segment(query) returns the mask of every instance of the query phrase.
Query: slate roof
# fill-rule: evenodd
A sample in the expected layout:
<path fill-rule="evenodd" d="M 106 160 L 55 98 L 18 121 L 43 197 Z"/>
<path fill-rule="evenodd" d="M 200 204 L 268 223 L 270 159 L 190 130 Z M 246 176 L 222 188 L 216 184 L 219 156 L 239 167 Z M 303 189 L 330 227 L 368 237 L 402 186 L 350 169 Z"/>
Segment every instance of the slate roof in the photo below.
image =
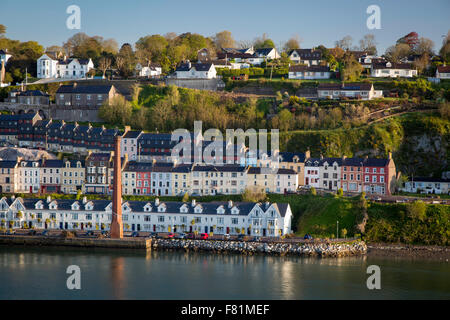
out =
<path fill-rule="evenodd" d="M 362 82 L 358 83 L 344 83 L 340 84 L 336 83 L 320 83 L 318 87 L 318 90 L 347 90 L 354 91 L 352 90 L 370 91 L 372 87 L 372 83 L 369 83 Z"/>
<path fill-rule="evenodd" d="M 127 131 L 125 135 L 124 134 L 123 138 L 128 139 L 135 139 L 139 137 L 143 132 L 141 131 Z"/>
<path fill-rule="evenodd" d="M 58 89 L 56 93 L 59 94 L 109 94 L 113 86 L 114 85 L 79 85 L 77 84 L 76 86 L 72 85 L 61 85 Z"/>
<path fill-rule="evenodd" d="M 273 50 L 275 49 L 273 48 L 258 48 L 260 49 L 255 49 L 255 52 L 257 55 L 261 55 L 266 56 Z"/>
<path fill-rule="evenodd" d="M 134 213 L 148 213 L 148 211 L 144 211 L 144 207 L 150 203 L 151 212 L 161 214 L 182 214 L 205 215 L 218 215 L 247 216 L 255 206 L 266 212 L 272 205 L 279 213 L 281 217 L 285 216 L 289 207 L 288 203 L 263 203 L 241 202 L 232 202 L 230 208 L 228 202 L 197 202 L 194 207 L 192 202 L 188 203 L 180 202 L 167 202 L 159 201 L 158 206 L 156 201 L 147 202 L 145 201 L 122 201 L 122 207 L 128 206 Z M 85 203 L 81 201 L 62 199 L 50 199 L 49 203 L 46 199 L 24 198 L 19 198 L 13 199 L 4 197 L 0 199 L 4 201 L 10 206 L 16 200 L 22 203 L 27 210 L 36 210 L 36 203 L 41 202 L 43 206 L 43 210 L 49 210 L 50 204 L 56 204 L 59 210 L 72 211 L 72 205 L 76 202 L 79 206 L 80 210 L 73 210 L 75 212 L 80 212 L 105 211 L 108 206 L 112 203 L 110 200 L 89 200 Z M 161 205 L 165 207 L 165 212 L 160 212 L 156 210 Z M 93 210 L 86 210 L 86 204 L 93 204 Z M 238 208 L 239 214 L 231 214 L 232 208 Z M 196 213 L 194 209 L 198 207 L 202 208 L 202 213 Z M 216 210 L 223 207 L 224 213 L 218 214 Z M 187 212 L 180 212 L 181 207 L 187 208 Z"/>
<path fill-rule="evenodd" d="M 293 158 L 297 156 L 299 158 L 299 162 L 304 162 L 305 160 L 305 154 L 303 153 L 285 152 L 279 152 L 280 160 L 282 162 L 290 162 L 294 163 L 294 162 Z"/>
<path fill-rule="evenodd" d="M 61 168 L 65 165 L 64 164 L 63 160 L 45 160 L 42 165 L 42 167 L 49 168 Z"/>
<path fill-rule="evenodd" d="M 0 168 L 15 168 L 16 164 L 17 166 L 17 161 L 0 160 Z"/>
<path fill-rule="evenodd" d="M 182 63 L 184 64 L 180 64 L 180 66 L 176 68 L 176 71 L 189 71 L 193 68 L 197 71 L 208 71 L 211 69 L 212 63 L 201 63 L 191 64 L 190 68 L 189 65 L 189 63 Z"/>
<path fill-rule="evenodd" d="M 317 50 L 309 49 L 293 49 L 288 52 L 288 56 L 290 56 L 294 51 L 298 53 L 302 60 L 320 60 L 322 56 L 322 55 L 321 51 Z"/>

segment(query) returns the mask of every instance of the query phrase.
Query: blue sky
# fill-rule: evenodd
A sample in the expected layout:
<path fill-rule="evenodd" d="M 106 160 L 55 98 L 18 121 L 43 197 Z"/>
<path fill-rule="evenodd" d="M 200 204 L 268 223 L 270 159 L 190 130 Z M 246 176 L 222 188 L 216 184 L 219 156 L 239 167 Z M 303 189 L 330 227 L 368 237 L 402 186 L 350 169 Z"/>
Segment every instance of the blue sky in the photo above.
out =
<path fill-rule="evenodd" d="M 334 41 L 351 34 L 355 45 L 364 34 L 371 33 L 375 34 L 378 44 L 379 53 L 384 53 L 385 48 L 392 44 L 400 37 L 415 30 L 419 35 L 432 39 L 437 50 L 441 47 L 442 37 L 450 28 L 450 0 L 421 1 L 415 0 L 272 0 L 229 0 L 225 1 L 209 0 L 71 0 L 20 0 L 1 0 L 0 23 L 7 26 L 7 37 L 24 41 L 35 40 L 46 46 L 59 45 L 76 32 L 83 32 L 91 36 L 99 35 L 105 38 L 115 38 L 120 44 L 127 42 L 134 44 L 142 35 L 155 34 L 194 32 L 209 36 L 223 30 L 230 30 L 236 40 L 252 40 L 266 32 L 278 46 L 292 36 L 297 35 L 302 39 L 301 47 L 306 48 L 323 44 L 328 47 L 334 46 Z M 66 8 L 74 3 L 81 8 L 81 30 L 70 30 L 66 28 Z M 366 26 L 367 15 L 366 8 L 373 3 L 381 7 L 381 30 L 368 30 Z"/>

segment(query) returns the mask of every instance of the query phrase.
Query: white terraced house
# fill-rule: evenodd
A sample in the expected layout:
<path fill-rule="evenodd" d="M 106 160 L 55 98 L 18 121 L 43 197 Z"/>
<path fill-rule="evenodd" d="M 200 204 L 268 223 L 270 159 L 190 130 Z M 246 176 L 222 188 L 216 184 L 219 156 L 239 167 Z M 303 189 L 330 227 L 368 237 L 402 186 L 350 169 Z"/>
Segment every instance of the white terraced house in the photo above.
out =
<path fill-rule="evenodd" d="M 191 203 L 175 202 L 160 202 L 158 198 L 153 202 L 135 201 L 122 202 L 124 231 L 169 232 L 192 232 L 235 235 L 240 234 L 259 236 L 276 237 L 292 233 L 291 227 L 292 213 L 289 204 L 282 203 L 221 202 L 197 203 L 193 199 Z M 85 196 L 81 201 L 67 200 L 55 200 L 50 197 L 46 199 L 36 199 L 10 198 L 2 197 L 0 201 L 0 216 L 1 226 L 14 228 L 33 227 L 40 229 L 78 230 L 109 230 L 112 217 L 112 202 L 108 200 L 87 200 Z"/>
<path fill-rule="evenodd" d="M 46 53 L 40 57 L 37 61 L 37 77 L 46 79 L 50 78 L 54 78 L 77 79 L 86 78 L 89 71 L 95 67 L 91 59 L 84 59 L 70 58 L 58 59 L 50 54 L 51 53 Z"/>

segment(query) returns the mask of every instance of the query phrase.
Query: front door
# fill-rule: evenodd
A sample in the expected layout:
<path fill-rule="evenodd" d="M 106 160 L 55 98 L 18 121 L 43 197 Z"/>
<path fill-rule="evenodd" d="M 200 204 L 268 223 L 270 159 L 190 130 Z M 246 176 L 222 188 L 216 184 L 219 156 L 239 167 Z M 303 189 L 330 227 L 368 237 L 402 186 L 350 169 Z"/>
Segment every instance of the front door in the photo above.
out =
<path fill-rule="evenodd" d="M 66 221 L 64 227 L 66 229 L 68 229 L 68 223 Z"/>
<path fill-rule="evenodd" d="M 141 231 L 141 225 L 139 224 L 137 224 L 137 231 Z"/>
<path fill-rule="evenodd" d="M 205 226 L 205 233 L 208 233 L 208 226 Z"/>
<path fill-rule="evenodd" d="M 135 231 L 135 224 L 132 224 L 132 231 Z"/>
<path fill-rule="evenodd" d="M 332 181 L 329 181 L 329 190 L 332 190 Z"/>
<path fill-rule="evenodd" d="M 81 223 L 81 230 L 84 230 L 84 223 Z"/>
<path fill-rule="evenodd" d="M 263 232 L 263 237 L 267 236 L 266 235 L 266 230 L 264 227 Z"/>
<path fill-rule="evenodd" d="M 63 229 L 63 222 L 60 222 L 59 227 L 61 229 Z M 45 228 L 47 228 L 46 226 Z M 47 225 L 47 224 L 46 223 L 46 225 Z"/>

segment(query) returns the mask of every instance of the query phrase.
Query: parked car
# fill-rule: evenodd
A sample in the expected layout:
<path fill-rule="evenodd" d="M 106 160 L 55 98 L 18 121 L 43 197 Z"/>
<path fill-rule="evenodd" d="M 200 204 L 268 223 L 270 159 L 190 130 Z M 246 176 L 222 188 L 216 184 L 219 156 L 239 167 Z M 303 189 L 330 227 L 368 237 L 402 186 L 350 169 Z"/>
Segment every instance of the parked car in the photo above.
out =
<path fill-rule="evenodd" d="M 305 234 L 304 239 L 310 240 L 313 239 L 311 235 L 307 234 Z"/>
<path fill-rule="evenodd" d="M 259 236 L 255 236 L 253 239 L 253 241 L 259 241 L 257 242 L 261 241 L 261 237 Z"/>
<path fill-rule="evenodd" d="M 134 231 L 131 236 L 132 237 L 139 237 L 139 233 L 140 232 Z"/>
<path fill-rule="evenodd" d="M 200 239 L 203 240 L 205 240 L 209 238 L 209 235 L 207 233 L 203 233 L 200 235 Z"/>
<path fill-rule="evenodd" d="M 245 240 L 246 236 L 242 234 L 240 234 L 239 236 L 238 234 L 237 240 L 241 240 L 241 241 Z"/>
<path fill-rule="evenodd" d="M 186 239 L 186 236 L 188 236 L 184 233 L 180 233 L 174 238 L 179 239 Z"/>
<path fill-rule="evenodd" d="M 175 234 L 171 232 L 167 234 L 166 237 L 167 238 L 171 239 L 175 237 Z"/>
<path fill-rule="evenodd" d="M 230 235 L 228 234 L 224 234 L 223 237 L 224 240 L 229 240 L 230 239 Z"/>
<path fill-rule="evenodd" d="M 94 232 L 92 231 L 87 231 L 85 234 L 85 236 L 93 236 L 94 234 Z"/>
<path fill-rule="evenodd" d="M 149 237 L 152 238 L 158 238 L 158 234 L 155 232 L 151 232 L 153 233 L 150 233 Z"/>
<path fill-rule="evenodd" d="M 41 235 L 44 236 L 48 236 L 48 230 L 44 230 Z"/>
<path fill-rule="evenodd" d="M 36 235 L 36 230 L 30 230 L 28 234 L 31 235 Z"/>
<path fill-rule="evenodd" d="M 187 235 L 187 239 L 195 239 L 195 234 L 193 233 L 188 233 Z"/>

